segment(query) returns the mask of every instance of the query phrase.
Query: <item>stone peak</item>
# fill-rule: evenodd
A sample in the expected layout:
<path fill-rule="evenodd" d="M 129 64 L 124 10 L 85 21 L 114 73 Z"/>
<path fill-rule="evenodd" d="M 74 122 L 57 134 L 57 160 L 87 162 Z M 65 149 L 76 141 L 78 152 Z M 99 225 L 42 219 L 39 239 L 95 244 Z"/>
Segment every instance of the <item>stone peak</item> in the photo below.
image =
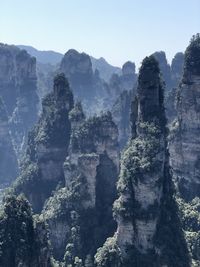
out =
<path fill-rule="evenodd" d="M 126 75 L 135 74 L 135 63 L 130 61 L 127 61 L 122 67 L 122 71 L 123 75 Z"/>
<path fill-rule="evenodd" d="M 159 65 L 157 61 L 153 55 L 152 55 L 148 57 L 147 57 L 143 60 L 142 65 L 139 72 L 138 85 L 138 116 L 140 121 L 143 122 L 151 122 L 157 120 L 159 120 L 164 118 L 163 98 L 163 89 L 161 80 L 160 76 L 160 72 Z"/>
<path fill-rule="evenodd" d="M 139 76 L 138 80 L 139 86 L 144 86 L 144 84 L 146 85 L 146 89 L 151 90 L 155 89 L 153 88 L 155 87 L 149 85 L 153 85 L 155 83 L 155 79 L 158 80 L 160 79 L 160 71 L 158 62 L 154 56 L 152 55 L 148 57 L 145 57 L 142 63 L 142 65 L 139 72 Z M 140 94 L 140 91 L 139 92 Z"/>
<path fill-rule="evenodd" d="M 90 58 L 89 55 L 83 52 L 78 52 L 77 50 L 73 49 L 69 49 L 65 54 L 64 56 L 65 58 L 68 57 L 76 58 L 85 57 Z"/>
<path fill-rule="evenodd" d="M 162 61 L 166 61 L 167 64 L 167 62 L 166 53 L 163 51 L 157 51 L 153 53 L 153 55 L 157 60 L 160 59 Z"/>
<path fill-rule="evenodd" d="M 192 37 L 190 43 L 185 52 L 184 72 L 184 76 L 185 78 L 189 75 L 195 75 L 199 76 L 200 74 L 200 33 L 198 33 Z"/>

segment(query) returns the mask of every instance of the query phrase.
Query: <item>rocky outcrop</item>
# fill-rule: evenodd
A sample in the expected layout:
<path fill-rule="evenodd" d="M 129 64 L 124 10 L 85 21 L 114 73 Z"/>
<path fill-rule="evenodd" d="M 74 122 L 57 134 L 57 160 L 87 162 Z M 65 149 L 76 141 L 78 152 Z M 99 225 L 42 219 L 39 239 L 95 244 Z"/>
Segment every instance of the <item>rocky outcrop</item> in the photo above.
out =
<path fill-rule="evenodd" d="M 113 104 L 111 110 L 114 122 L 117 124 L 119 132 L 119 142 L 121 149 L 123 149 L 131 135 L 130 119 L 131 113 L 131 106 L 134 102 L 136 92 L 137 80 L 137 76 L 135 72 L 135 64 L 129 61 L 123 65 L 122 70 L 122 76 L 115 74 L 111 77 L 109 85 L 109 99 Z"/>
<path fill-rule="evenodd" d="M 51 92 L 51 88 L 53 87 L 53 78 L 55 77 L 57 70 L 57 65 L 46 64 L 38 62 L 37 63 L 36 69 L 37 79 L 37 91 L 39 98 L 40 101 L 39 106 L 39 111 L 41 111 L 42 105 L 42 100 L 45 96 Z"/>
<path fill-rule="evenodd" d="M 139 75 L 138 86 L 138 115 L 136 131 L 135 135 L 124 153 L 121 165 L 121 170 L 118 185 L 118 190 L 119 196 L 114 205 L 114 215 L 118 224 L 117 230 L 113 238 L 107 240 L 104 246 L 98 250 L 95 258 L 97 266 L 124 266 L 159 267 L 163 266 L 176 267 L 190 266 L 185 241 L 183 236 L 176 206 L 173 196 L 173 190 L 172 181 L 170 173 L 166 137 L 166 121 L 163 102 L 164 101 L 162 83 L 160 79 L 160 72 L 157 61 L 151 56 L 144 59 Z"/>
<path fill-rule="evenodd" d="M 200 123 L 200 49 L 200 35 L 198 34 L 193 37 L 185 53 L 183 78 L 178 88 L 177 105 L 177 118 L 173 121 L 170 137 L 170 153 L 171 163 L 173 170 L 174 180 L 176 185 L 179 204 L 183 222 L 183 226 L 192 258 L 193 262 L 193 266 L 199 266 L 200 262 L 200 244 L 199 242 L 200 238 L 199 234 L 200 228 L 200 210 L 199 206 L 200 200 L 200 141 L 199 135 Z"/>
<path fill-rule="evenodd" d="M 91 59 L 88 55 L 84 53 L 80 53 L 75 50 L 71 49 L 64 56 L 61 62 L 60 67 L 60 71 L 64 73 L 68 79 L 73 92 L 76 99 L 82 102 L 83 106 L 86 111 L 87 115 L 98 113 L 102 110 L 104 106 L 103 99 L 107 94 L 106 90 L 107 90 L 106 84 L 103 82 L 99 76 L 99 72 L 97 71 L 93 72 Z"/>
<path fill-rule="evenodd" d="M 122 67 L 122 74 L 120 78 L 121 82 L 122 89 L 128 91 L 133 90 L 133 88 L 137 80 L 137 77 L 135 67 L 135 63 L 128 61 Z"/>
<path fill-rule="evenodd" d="M 109 98 L 111 98 L 113 102 L 114 103 L 121 93 L 126 90 L 127 91 L 133 90 L 134 88 L 134 86 L 137 81 L 137 76 L 135 72 L 135 63 L 128 61 L 122 67 L 122 73 L 121 75 L 117 74 L 113 74 L 110 79 L 108 84 L 109 88 Z"/>
<path fill-rule="evenodd" d="M 175 54 L 174 58 L 172 59 L 171 68 L 171 74 L 172 86 L 173 88 L 177 88 L 179 84 L 181 81 L 183 75 L 184 59 L 184 54 L 182 52 L 178 52 L 180 53 Z"/>
<path fill-rule="evenodd" d="M 64 259 L 66 264 L 74 264 L 75 258 L 79 258 L 83 263 L 92 259 L 98 247 L 104 243 L 107 237 L 112 235 L 116 228 L 116 225 L 112 217 L 112 204 L 116 196 L 116 180 L 119 168 L 118 135 L 117 128 L 113 121 L 110 112 L 99 117 L 93 117 L 85 121 L 83 115 L 80 105 L 70 112 L 70 116 L 73 125 L 69 151 L 69 155 L 64 163 L 65 183 L 65 187 L 56 192 L 54 196 L 49 199 L 43 210 L 42 215 L 45 221 L 49 224 L 50 232 L 50 239 L 52 244 L 54 256 L 58 259 Z"/>
<path fill-rule="evenodd" d="M 38 99 L 36 91 L 37 90 L 36 81 L 36 60 L 29 55 L 25 50 L 21 50 L 14 46 L 11 46 L 0 44 L 0 94 L 5 104 L 8 113 L 12 135 L 14 142 L 15 148 L 18 155 L 21 155 L 25 148 L 27 137 L 28 132 L 36 121 L 37 119 L 37 109 Z"/>
<path fill-rule="evenodd" d="M 174 57 L 172 61 L 171 68 L 171 82 L 169 90 L 166 91 L 165 100 L 166 113 L 169 125 L 175 119 L 177 115 L 176 103 L 177 101 L 177 89 L 180 82 L 182 78 L 183 72 L 184 53 L 177 53 Z"/>
<path fill-rule="evenodd" d="M 183 68 L 184 54 L 180 52 L 176 54 L 172 60 L 171 67 L 168 63 L 166 57 L 165 52 L 161 51 L 160 52 L 156 52 L 153 54 L 158 62 L 161 71 L 162 77 L 162 79 L 165 84 L 165 100 L 166 114 L 168 121 L 169 124 L 174 120 L 177 114 L 176 106 L 177 88 L 181 80 L 183 73 Z"/>
<path fill-rule="evenodd" d="M 123 91 L 117 99 L 113 106 L 111 111 L 112 113 L 113 119 L 117 126 L 118 126 L 119 136 L 119 140 L 120 148 L 124 148 L 128 140 L 131 136 L 130 115 L 131 117 L 131 104 L 133 103 L 134 97 L 134 90 L 126 91 L 127 90 Z"/>
<path fill-rule="evenodd" d="M 172 89 L 171 72 L 170 66 L 167 61 L 166 55 L 164 51 L 161 51 L 153 53 L 154 58 L 155 57 L 159 64 L 159 66 L 161 73 L 163 81 L 165 82 L 166 88 L 167 91 Z"/>
<path fill-rule="evenodd" d="M 18 166 L 17 159 L 14 148 L 12 142 L 8 121 L 8 118 L 7 113 L 5 107 L 1 98 L 0 99 L 0 156 L 1 154 L 0 163 L 0 188 L 2 189 L 10 185 L 11 183 L 16 177 L 18 173 Z"/>
<path fill-rule="evenodd" d="M 64 74 L 60 74 L 54 78 L 54 91 L 45 97 L 42 104 L 43 108 L 39 121 L 29 135 L 27 151 L 24 160 L 21 173 L 14 186 L 15 193 L 24 193 L 32 205 L 34 211 L 39 212 L 42 208 L 45 201 L 51 194 L 58 184 L 64 185 L 63 163 L 67 155 L 71 131 L 71 125 L 69 119 L 69 113 L 73 107 L 73 96 Z"/>
<path fill-rule="evenodd" d="M 73 89 L 73 90 L 75 97 L 79 96 L 82 100 L 83 97 L 91 97 L 91 95 L 94 95 L 93 80 L 93 75 L 92 64 L 90 58 L 87 54 L 83 53 L 80 53 L 75 50 L 70 49 L 64 56 L 61 62 L 60 68 L 61 72 L 65 73 L 65 74 L 69 81 Z"/>
<path fill-rule="evenodd" d="M 170 152 L 171 158 L 171 164 L 173 168 L 174 176 L 178 190 L 182 198 L 188 201 L 196 197 L 200 197 L 200 138 L 199 134 L 200 124 L 200 67 L 199 63 L 200 59 L 200 37 L 197 35 L 191 42 L 185 53 L 184 74 L 183 78 L 178 89 L 178 98 L 177 109 L 178 115 L 177 120 L 174 121 L 171 136 Z"/>

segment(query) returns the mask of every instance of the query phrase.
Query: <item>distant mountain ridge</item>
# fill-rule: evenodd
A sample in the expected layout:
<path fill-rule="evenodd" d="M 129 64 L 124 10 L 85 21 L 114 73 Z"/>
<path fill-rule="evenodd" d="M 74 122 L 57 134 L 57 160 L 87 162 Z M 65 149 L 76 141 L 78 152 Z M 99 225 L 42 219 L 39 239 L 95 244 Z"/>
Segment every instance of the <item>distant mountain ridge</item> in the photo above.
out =
<path fill-rule="evenodd" d="M 64 55 L 64 54 L 55 51 L 49 50 L 50 51 L 45 51 L 39 50 L 31 46 L 23 45 L 17 45 L 20 49 L 24 49 L 25 50 L 32 56 L 36 57 L 36 58 L 39 63 L 46 64 L 56 65 L 56 64 L 60 63 Z M 102 57 L 98 58 L 100 59 L 95 58 L 92 56 L 90 56 L 92 63 L 92 67 L 94 72 L 97 69 L 99 71 L 101 78 L 107 81 L 109 80 L 113 73 L 119 74 L 121 73 L 121 69 L 110 64 Z"/>
<path fill-rule="evenodd" d="M 92 64 L 93 70 L 97 69 L 99 71 L 101 78 L 102 78 L 106 81 L 110 81 L 109 80 L 113 74 L 121 74 L 121 68 L 117 67 L 114 66 L 110 64 L 102 57 L 98 58 L 100 59 L 93 58 L 95 57 L 90 56 Z"/>
<path fill-rule="evenodd" d="M 37 61 L 44 64 L 50 64 L 54 65 L 59 63 L 61 60 L 63 56 L 61 53 L 49 50 L 50 51 L 44 51 L 38 50 L 31 46 L 21 45 L 17 45 L 20 49 L 24 49 L 25 50 L 32 56 L 36 57 Z"/>

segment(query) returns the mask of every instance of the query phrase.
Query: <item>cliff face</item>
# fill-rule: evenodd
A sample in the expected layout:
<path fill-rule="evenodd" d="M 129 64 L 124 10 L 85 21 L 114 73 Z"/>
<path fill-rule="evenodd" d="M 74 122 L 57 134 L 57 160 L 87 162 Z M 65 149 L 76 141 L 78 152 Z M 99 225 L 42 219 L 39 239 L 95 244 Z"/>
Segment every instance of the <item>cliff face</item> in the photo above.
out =
<path fill-rule="evenodd" d="M 200 135 L 199 137 L 200 122 L 200 67 L 199 63 L 200 59 L 200 39 L 198 35 L 196 39 L 192 40 L 185 53 L 184 74 L 183 78 L 178 89 L 177 116 L 177 120 L 174 121 L 171 137 L 170 151 L 171 157 L 171 164 L 173 168 L 175 180 L 177 185 L 178 190 L 181 196 L 187 201 L 191 200 L 196 197 L 200 197 Z"/>
<path fill-rule="evenodd" d="M 177 112 L 178 114 L 176 119 L 173 123 L 170 138 L 170 149 L 171 163 L 178 194 L 179 204 L 183 222 L 183 226 L 187 239 L 188 244 L 192 257 L 194 266 L 198 266 L 200 263 L 200 242 L 199 244 L 200 236 L 199 234 L 200 230 L 200 210 L 199 206 L 200 200 L 200 195 L 199 191 L 200 187 L 200 140 L 199 136 L 200 122 L 200 56 L 200 37 L 198 33 L 197 35 L 193 37 L 185 53 L 183 78 L 178 88 L 177 105 Z"/>
<path fill-rule="evenodd" d="M 122 67 L 122 74 L 120 78 L 121 79 L 122 87 L 123 90 L 129 90 L 127 91 L 133 90 L 133 88 L 137 80 L 137 76 L 135 71 L 135 63 L 128 61 Z"/>
<path fill-rule="evenodd" d="M 11 136 L 9 130 L 8 118 L 7 113 L 5 109 L 5 107 L 1 98 L 0 99 L 0 156 L 1 154 L 0 163 L 0 188 L 2 189 L 10 184 L 16 178 L 18 171 L 18 166 L 17 159 L 12 142 Z"/>
<path fill-rule="evenodd" d="M 57 72 L 57 65 L 45 64 L 38 62 L 37 63 L 36 69 L 37 79 L 37 90 L 40 102 L 39 104 L 39 108 L 41 108 L 42 103 L 41 103 L 43 98 L 49 93 L 51 92 L 51 88 L 53 87 L 53 79 L 55 76 Z"/>
<path fill-rule="evenodd" d="M 46 199 L 48 198 L 59 183 L 64 184 L 63 162 L 67 156 L 71 130 L 70 122 L 68 116 L 70 111 L 73 107 L 73 96 L 67 81 L 64 76 L 64 74 L 59 74 L 54 80 L 54 89 L 52 93 L 46 96 L 46 97 L 43 101 L 43 109 L 39 121 L 29 135 L 27 151 L 21 173 L 14 186 L 14 191 L 18 193 L 22 192 L 26 195 L 36 212 L 40 211 Z"/>
<path fill-rule="evenodd" d="M 98 70 L 94 71 L 93 72 L 91 58 L 87 54 L 83 53 L 79 53 L 74 50 L 69 50 L 64 56 L 60 66 L 60 71 L 64 72 L 69 81 L 73 91 L 76 99 L 81 100 L 84 108 L 88 116 L 95 113 L 99 114 L 101 110 L 110 110 L 110 107 L 114 104 L 116 100 L 124 90 L 132 90 L 137 79 L 137 76 L 135 72 L 135 64 L 131 62 L 127 62 L 122 66 L 122 75 L 113 74 L 108 83 L 107 83 L 100 78 L 100 74 Z"/>
<path fill-rule="evenodd" d="M 53 248 L 53 252 L 56 258 L 61 259 L 64 257 L 65 264 L 73 264 L 77 256 L 83 263 L 92 260 L 93 256 L 96 252 L 97 248 L 103 244 L 108 236 L 112 235 L 116 229 L 116 225 L 112 217 L 112 204 L 116 196 L 116 189 L 115 185 L 118 172 L 119 159 L 118 144 L 118 134 L 116 125 L 113 122 L 110 113 L 84 120 L 80 105 L 70 112 L 71 121 L 73 126 L 71 140 L 69 150 L 69 155 L 64 163 L 65 183 L 65 187 L 56 192 L 54 196 L 50 198 L 43 210 L 43 217 L 48 222 L 50 230 L 50 238 Z"/>
<path fill-rule="evenodd" d="M 65 73 L 66 77 L 68 78 L 71 85 L 72 86 L 75 97 L 77 96 L 81 97 L 81 98 L 86 96 L 89 97 L 93 94 L 94 94 L 93 81 L 93 75 L 92 64 L 90 58 L 87 54 L 84 53 L 80 53 L 75 50 L 69 50 L 64 56 L 64 57 L 61 62 L 60 68 L 63 73 Z"/>
<path fill-rule="evenodd" d="M 159 64 L 159 66 L 163 80 L 164 81 L 166 85 L 166 89 L 169 90 L 173 89 L 172 88 L 171 73 L 171 71 L 170 66 L 167 61 L 166 55 L 164 51 L 161 51 L 153 53 L 153 55 L 158 62 Z"/>
<path fill-rule="evenodd" d="M 116 99 L 124 90 L 129 91 L 134 89 L 134 86 L 137 81 L 137 76 L 135 70 L 135 63 L 128 61 L 122 67 L 122 73 L 120 74 L 113 74 L 110 79 L 108 84 L 109 88 L 110 95 L 114 100 L 115 101 Z"/>
<path fill-rule="evenodd" d="M 165 85 L 165 103 L 166 113 L 167 119 L 169 124 L 174 120 L 177 115 L 176 104 L 177 92 L 177 88 L 179 84 L 183 74 L 183 66 L 184 54 L 179 52 L 174 57 L 172 61 L 171 66 L 168 64 L 165 52 L 161 51 L 159 52 L 155 52 L 153 55 L 156 59 L 158 61 L 162 76 L 162 79 Z"/>
<path fill-rule="evenodd" d="M 167 90 L 165 97 L 165 101 L 166 113 L 169 125 L 176 117 L 177 115 L 176 103 L 177 101 L 177 89 L 182 78 L 183 74 L 183 68 L 184 58 L 184 54 L 179 52 L 174 57 L 171 64 L 171 81 L 169 90 Z"/>
<path fill-rule="evenodd" d="M 88 55 L 84 53 L 80 53 L 75 50 L 69 50 L 64 56 L 61 62 L 60 67 L 60 71 L 64 73 L 68 79 L 71 87 L 74 94 L 75 99 L 81 100 L 84 107 L 88 116 L 95 113 L 99 113 L 103 108 L 103 99 L 106 94 L 106 87 L 104 83 L 99 76 L 99 71 L 93 72 L 91 59 Z"/>
<path fill-rule="evenodd" d="M 128 140 L 131 136 L 130 115 L 131 117 L 131 105 L 134 99 L 134 90 L 126 91 L 127 90 L 123 91 L 117 99 L 113 106 L 111 111 L 112 113 L 113 119 L 117 126 L 118 126 L 119 136 L 119 143 L 121 148 L 124 148 Z"/>
<path fill-rule="evenodd" d="M 172 87 L 176 88 L 179 84 L 181 80 L 183 75 L 184 59 L 184 54 L 180 52 L 176 54 L 175 55 L 173 59 L 172 58 L 171 69 L 171 73 Z"/>
<path fill-rule="evenodd" d="M 112 108 L 111 110 L 114 122 L 117 124 L 119 132 L 119 143 L 121 148 L 124 148 L 128 140 L 131 135 L 130 118 L 131 114 L 131 106 L 134 101 L 136 90 L 137 76 L 135 72 L 135 64 L 129 61 L 123 65 L 122 70 L 122 74 L 120 75 L 114 74 L 111 78 L 109 84 L 109 88 L 110 96 L 112 100 Z"/>
<path fill-rule="evenodd" d="M 163 91 L 158 64 L 153 56 L 144 59 L 139 75 L 138 86 L 138 115 L 136 131 L 133 138 L 123 156 L 120 175 L 118 185 L 118 192 L 119 196 L 114 205 L 114 213 L 118 226 L 117 230 L 113 238 L 107 240 L 103 247 L 99 249 L 95 257 L 97 266 L 142 266 L 160 266 L 178 267 L 189 266 L 187 250 L 180 226 L 175 203 L 173 196 L 173 189 L 169 166 L 169 163 L 166 138 L 166 121 L 163 103 Z"/>
<path fill-rule="evenodd" d="M 21 50 L 14 46 L 11 46 L 0 44 L 0 94 L 5 104 L 8 114 L 10 121 L 10 125 L 13 138 L 16 150 L 18 154 L 22 153 L 25 147 L 26 137 L 27 139 L 27 134 L 30 129 L 36 121 L 37 117 L 37 109 L 38 99 L 36 91 L 37 90 L 36 83 L 36 60 L 29 55 L 25 50 Z"/>

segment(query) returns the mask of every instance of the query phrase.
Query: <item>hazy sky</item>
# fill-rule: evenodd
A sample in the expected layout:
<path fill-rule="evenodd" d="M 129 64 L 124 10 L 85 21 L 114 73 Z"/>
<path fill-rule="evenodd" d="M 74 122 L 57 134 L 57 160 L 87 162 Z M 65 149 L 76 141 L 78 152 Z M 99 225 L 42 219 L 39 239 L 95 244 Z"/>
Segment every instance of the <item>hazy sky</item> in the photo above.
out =
<path fill-rule="evenodd" d="M 127 60 L 135 61 L 138 66 L 144 57 L 156 51 L 165 50 L 169 61 L 177 51 L 184 51 L 192 35 L 200 31 L 200 0 L 0 0 L 0 42 L 12 44 L 23 44 L 30 45 L 42 50 L 53 50 L 65 53 L 68 49 L 73 48 L 87 53 L 96 57 L 105 57 L 110 63 L 120 66 Z"/>

